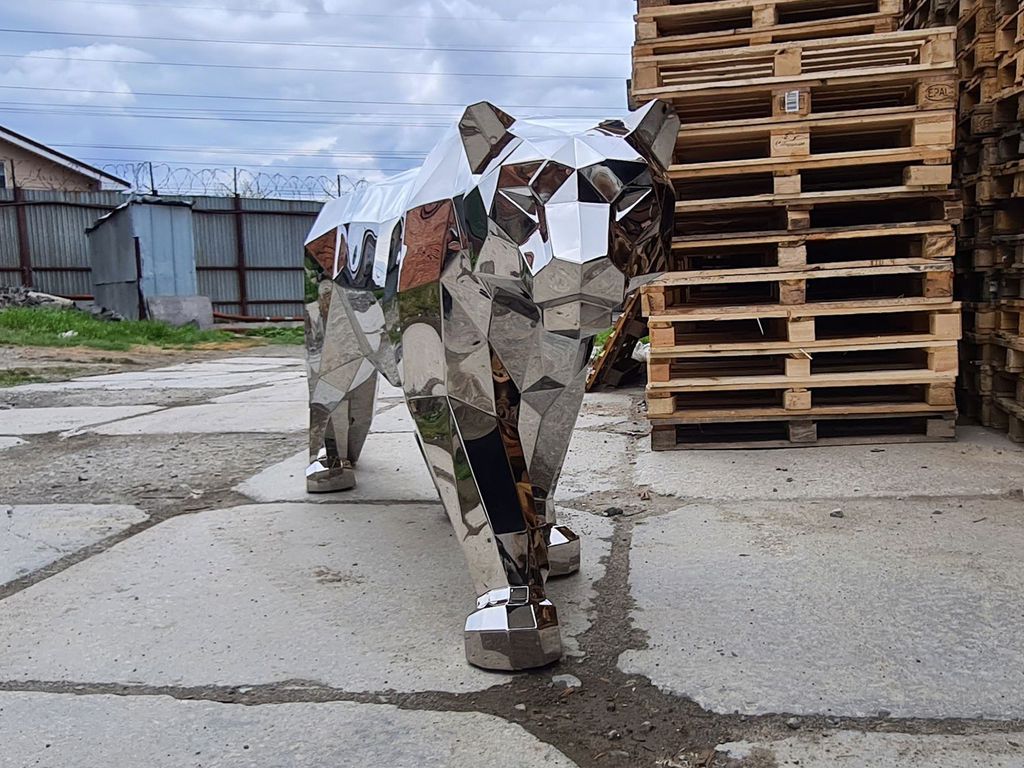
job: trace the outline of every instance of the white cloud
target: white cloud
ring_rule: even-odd
[[[111,60],[144,61],[152,58],[142,50],[119,45],[98,44],[81,47],[35,50],[16,60],[8,70],[0,75],[0,85],[63,90],[48,92],[44,90],[38,93],[58,102],[73,103],[80,102],[122,105],[132,103],[135,99],[124,70],[128,65],[105,63]],[[97,93],[107,91],[114,94]]]
[[[633,30],[631,2],[620,0],[518,0],[514,4],[469,0],[209,0],[184,0],[184,4],[218,5],[222,10],[136,8],[40,0],[3,11],[8,27],[154,36],[408,46],[409,50],[183,43],[154,40],[83,39],[84,46],[63,47],[74,38],[4,36],[2,53],[53,55],[60,60],[0,59],[0,85],[74,89],[73,93],[0,89],[0,100],[117,105],[121,111],[106,115],[5,114],[12,128],[52,143],[160,146],[158,150],[68,148],[85,159],[128,159],[204,163],[212,167],[236,164],[295,168],[295,173],[342,173],[371,177],[416,164],[416,158],[397,154],[426,153],[443,131],[437,118],[456,120],[459,106],[414,106],[408,102],[461,105],[485,99],[509,108],[514,114],[578,114],[578,107],[600,105],[613,112],[623,108]],[[100,63],[96,60],[201,62],[250,66],[388,71],[396,74],[332,73]],[[257,119],[330,120],[333,115],[353,125],[266,123]],[[457,51],[449,48],[531,48],[539,53],[519,54]],[[152,92],[237,96],[254,98],[197,99],[142,95]],[[213,119],[165,120],[141,118],[145,110]],[[499,18],[577,20],[573,23],[510,23],[485,20]],[[560,51],[617,50],[620,56],[560,55]],[[173,147],[239,148],[236,153],[186,152]],[[447,72],[498,73],[504,77],[455,77]],[[328,100],[315,103],[276,101],[272,98]],[[552,79],[516,76],[535,74],[559,75]],[[331,103],[330,99],[379,103]],[[610,79],[573,79],[596,75]]]

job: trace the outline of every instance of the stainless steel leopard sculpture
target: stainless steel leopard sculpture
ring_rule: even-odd
[[[426,463],[463,551],[476,589],[476,609],[465,622],[467,660],[483,668],[506,670],[543,666],[561,657],[561,643],[556,611],[544,592],[547,577],[575,573],[580,563],[580,539],[555,521],[555,488],[582,400],[594,335],[609,327],[613,310],[622,303],[628,280],[665,269],[675,200],[667,174],[680,124],[670,105],[657,100],[624,117],[600,121],[515,119],[487,102],[469,106],[457,126],[430,152],[423,166],[328,203],[307,238],[307,263],[320,277],[318,300],[307,307],[308,368],[311,398],[309,492],[350,489],[373,415],[378,374],[403,390]]]

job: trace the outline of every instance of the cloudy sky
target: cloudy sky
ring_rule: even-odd
[[[195,169],[263,168],[283,175],[374,178],[417,165],[447,124],[459,116],[459,106],[487,98],[515,115],[606,115],[624,109],[632,29],[633,0],[317,0],[4,0],[0,9],[0,124],[90,162],[127,175],[120,163],[145,161]]]

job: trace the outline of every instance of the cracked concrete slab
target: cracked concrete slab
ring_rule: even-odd
[[[1024,490],[1024,448],[993,432],[979,428],[961,428],[958,443],[830,447],[754,451],[683,451],[651,452],[649,437],[640,438],[634,481],[658,493],[689,499],[785,499],[855,497],[967,496],[1004,493]]]
[[[318,503],[344,503],[356,501],[426,502],[439,503],[438,496],[414,436],[403,432],[374,432],[369,435],[356,469],[357,486],[353,489],[333,494],[307,494],[305,483],[305,472],[308,465],[308,450],[303,450],[291,457],[269,467],[235,487],[236,491],[258,502],[303,501]]]
[[[371,432],[397,432],[414,433],[416,427],[407,407],[403,402],[397,405],[380,410],[374,415],[371,427]]]
[[[148,518],[144,512],[133,506],[106,504],[56,504],[52,505],[0,505],[0,586],[21,577]]]
[[[55,680],[177,686],[242,685],[306,679],[350,691],[474,691],[505,682],[509,677],[480,671],[465,664],[461,627],[475,599],[461,553],[440,505],[279,504],[231,508],[172,518],[0,602],[0,681]],[[578,652],[573,639],[588,629],[594,582],[604,574],[601,560],[609,551],[610,522],[604,519],[566,510],[565,519],[585,536],[582,574],[550,583],[550,596],[558,608],[567,652]]]
[[[885,709],[897,717],[1006,719],[1024,717],[1024,604],[1020,599],[1024,586],[1019,554],[1024,550],[1024,525],[1020,498],[894,502],[864,498],[839,501],[694,504],[636,527],[631,556],[630,586],[637,605],[633,620],[649,636],[649,648],[623,653],[619,667],[628,674],[647,674],[654,684],[717,712],[821,714],[870,717]]]
[[[84,406],[21,408],[0,410],[0,434],[12,436],[43,434],[80,428],[105,422],[118,420],[149,413],[158,410],[157,406],[145,405],[131,406]]]
[[[304,403],[308,402],[309,394],[308,385],[305,379],[293,379],[281,384],[275,384],[228,395],[216,396],[209,402],[218,403],[267,403],[296,401]]]
[[[547,766],[573,768],[574,764],[554,747],[544,744],[517,725],[485,714],[403,710],[389,705],[346,702],[273,704],[248,706],[201,701],[182,701],[166,696],[75,696],[31,693],[1,693],[0,698],[0,741],[4,746],[0,763],[12,766],[43,765],[146,766],[150,768],[182,768],[187,765],[247,768],[302,768],[384,766],[391,768],[527,768]]]
[[[322,495],[306,494],[304,480],[309,452],[304,451],[264,470],[237,487],[237,491],[256,501],[349,501],[353,500],[436,501],[437,494],[411,430],[412,424],[404,405],[400,404],[375,416],[373,428],[357,465],[357,485],[355,489],[338,494]],[[621,487],[620,472],[625,461],[629,438],[618,434],[580,430],[574,433],[555,498],[568,501],[593,492],[614,490]]]
[[[821,734],[805,734],[774,742],[739,742],[721,745],[717,751],[750,768],[796,766],[803,768],[926,768],[963,768],[967,766],[983,766],[987,768],[1024,768],[1024,733],[997,733],[974,736],[944,735],[914,735],[895,733],[840,731]]]
[[[249,402],[211,403],[178,407],[134,418],[103,424],[87,429],[91,433],[105,435],[203,434],[208,433],[276,433],[304,431],[308,426],[308,408],[305,402],[287,401],[267,403],[262,407],[255,407]]]
[[[627,463],[628,437],[619,434],[582,430],[577,430],[573,434],[557,489],[556,498],[568,500],[594,492],[615,490],[623,488],[622,469]]]
[[[112,391],[142,389],[232,389],[281,383],[291,380],[305,379],[305,372],[298,370],[283,368],[270,371],[210,371],[206,372],[189,370],[171,371],[141,371],[86,377],[59,382],[20,385],[9,390],[15,393],[52,392],[58,393],[72,390],[97,390]]]

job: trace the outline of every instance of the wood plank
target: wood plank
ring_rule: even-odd
[[[951,310],[959,310],[962,305],[945,298],[899,298],[893,299],[855,300],[836,302],[811,303],[799,306],[771,305],[734,306],[726,308],[718,307],[704,307],[678,308],[657,314],[657,320],[663,322],[684,322],[692,320],[778,318],[803,318],[830,315],[849,315],[886,313],[904,311],[914,311],[931,308]]]
[[[703,82],[634,89],[633,96],[640,100],[707,95],[712,96],[732,93],[755,92],[770,89],[821,86],[827,84],[831,86],[858,84],[881,86],[893,82],[913,82],[922,76],[946,73],[953,70],[953,65],[922,64],[889,69],[882,67],[808,73],[799,75],[758,77],[741,79],[717,79],[713,82]]]
[[[923,188],[906,186],[882,187],[833,191],[803,192],[792,194],[763,194],[706,200],[676,201],[676,213],[710,211],[735,210],[768,206],[775,207],[798,205],[812,205],[822,203],[851,203],[921,198]],[[945,187],[928,191],[928,196],[938,198],[946,192]]]
[[[712,408],[688,410],[684,412],[665,416],[650,417],[651,424],[692,424],[737,421],[748,421],[753,422],[792,419],[794,415],[793,411],[778,407],[751,407],[749,408]],[[812,406],[807,411],[801,412],[800,418],[812,417],[853,418],[860,416],[890,417],[913,415],[927,415],[949,413],[951,409],[947,406],[935,406],[919,403],[897,403],[874,403],[828,406]]]
[[[664,382],[650,382],[647,386],[648,392],[668,392],[672,393],[758,390],[763,389],[781,389],[800,388],[805,389],[859,386],[882,386],[953,383],[955,376],[926,369],[896,371],[875,371],[840,373],[794,377],[781,375],[765,376],[729,376],[686,379],[674,379]]]
[[[881,260],[844,263],[841,267],[830,265],[809,265],[803,269],[795,270],[773,267],[749,269],[705,270],[665,273],[642,288],[645,293],[669,287],[696,285],[729,284],[834,278],[933,272],[950,272],[954,269],[951,262],[944,260],[918,259],[901,260]]]
[[[837,340],[833,339],[815,340],[795,343],[791,341],[745,342],[706,344],[686,344],[652,347],[650,353],[651,359],[707,359],[716,356],[747,355],[769,355],[799,352],[849,352],[871,350],[894,350],[939,347],[957,348],[959,336],[945,339],[929,334],[906,334],[891,337],[881,336],[854,336]]]
[[[707,248],[763,244],[813,242],[911,235],[936,234],[948,234],[953,232],[951,225],[945,222],[912,222],[875,225],[806,229],[796,233],[781,231],[768,231],[737,233],[702,234],[698,237],[678,237],[673,239],[672,248],[677,251],[702,250]]]
[[[952,147],[947,145],[932,147],[916,147],[849,151],[806,155],[797,159],[786,157],[747,158],[738,160],[716,161],[681,164],[673,164],[669,169],[669,176],[674,180],[688,181],[693,179],[720,176],[735,176],[760,173],[783,173],[826,168],[935,161],[949,163]],[[949,185],[951,178],[947,170],[945,181],[922,180],[921,184]],[[938,165],[927,168],[937,169]]]

